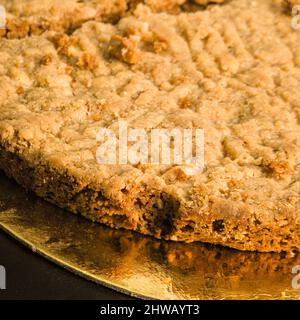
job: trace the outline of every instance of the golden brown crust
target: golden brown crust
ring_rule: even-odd
[[[76,0],[67,0],[63,1],[53,0],[0,0],[0,4],[6,8],[7,14],[7,21],[6,28],[0,30],[0,35],[11,39],[18,38],[22,38],[29,35],[39,35],[47,31],[51,30],[59,32],[66,32],[70,33],[87,21],[94,20],[116,23],[122,17],[133,12],[139,4],[145,4],[154,12],[166,12],[178,14],[182,5],[189,0],[86,0],[82,1]],[[198,4],[205,5],[209,3],[220,3],[225,0],[195,0]]]
[[[284,0],[285,2],[289,7],[290,8],[292,8],[296,6],[296,5],[300,5],[300,1],[298,0]]]
[[[70,35],[63,33],[51,33],[14,40],[0,39],[0,166],[21,184],[46,199],[62,207],[113,227],[122,227],[160,238],[182,241],[202,241],[221,244],[244,250],[275,251],[299,249],[300,201],[299,167],[300,159],[299,95],[300,35],[291,30],[289,17],[270,0],[254,1],[239,0],[193,13],[181,13],[177,15],[154,13],[145,5],[137,5],[133,15],[123,18],[115,25],[93,21],[87,22]],[[126,119],[130,127],[155,128],[203,128],[205,132],[205,172],[194,176],[187,175],[185,166],[147,165],[99,165],[95,158],[97,146],[96,134],[101,126],[117,130],[118,119]]]
[[[226,1],[227,0],[192,0],[196,3],[202,5],[206,5],[210,3],[222,3]]]

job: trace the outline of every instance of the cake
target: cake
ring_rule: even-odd
[[[184,1],[167,1],[177,4],[169,10],[155,8],[145,1],[128,8],[128,2],[123,6],[117,19],[111,19],[85,15],[70,27],[46,28],[39,32],[31,32],[15,37],[4,32],[0,42],[0,167],[22,186],[59,207],[114,228],[124,228],[161,239],[190,242],[199,241],[245,250],[268,252],[293,251],[298,249],[300,244],[300,106],[300,31],[292,29],[285,2],[276,0],[232,0],[219,5],[199,6],[197,10],[180,9]],[[131,164],[99,164],[96,155],[99,142],[96,138],[100,128],[107,128],[117,133],[120,119],[126,121],[130,127],[151,130],[157,128],[203,129],[205,134],[205,169],[192,175],[186,165],[141,163]],[[63,3],[67,11],[78,6],[98,7],[99,1],[68,1]],[[18,7],[8,6],[8,14],[19,15]],[[26,14],[32,22],[43,9]],[[42,2],[31,1],[33,7]]]

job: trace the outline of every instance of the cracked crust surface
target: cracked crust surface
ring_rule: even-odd
[[[258,1],[238,0],[219,6],[213,6],[204,11],[173,15],[166,13],[154,13],[147,6],[139,5],[131,16],[124,17],[116,25],[95,21],[86,22],[72,34],[50,32],[43,36],[34,36],[16,40],[0,38],[0,167],[21,184],[47,200],[71,211],[116,228],[125,228],[160,238],[182,241],[201,241],[219,244],[243,250],[277,251],[298,249],[300,244],[300,164],[300,93],[300,33],[291,29],[290,20],[277,0]],[[187,175],[184,166],[118,165],[98,165],[95,158],[97,145],[96,134],[101,126],[117,130],[118,119],[125,119],[134,128],[203,128],[205,132],[205,171],[195,176]]]

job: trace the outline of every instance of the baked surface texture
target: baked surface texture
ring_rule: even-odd
[[[236,0],[222,5],[211,6],[202,11],[174,14],[153,12],[148,6],[139,4],[131,15],[121,18],[116,24],[94,21],[85,22],[71,34],[53,31],[20,39],[0,38],[0,167],[23,186],[60,207],[115,228],[125,228],[156,237],[178,241],[201,241],[244,250],[271,251],[291,251],[300,248],[300,90],[300,32],[291,29],[290,20],[280,1],[264,0]],[[99,165],[96,160],[96,135],[101,126],[117,131],[118,119],[126,120],[133,128],[203,128],[205,133],[205,171],[193,176],[187,174],[185,166],[149,165]]]
[[[182,5],[187,4],[187,10],[190,4],[196,4],[204,6],[213,3],[221,3],[225,0],[63,0],[0,0],[0,5],[4,6],[7,12],[7,24],[6,29],[0,30],[0,36],[8,38],[22,38],[31,35],[39,35],[47,31],[52,30],[70,33],[87,21],[94,20],[115,23],[122,17],[133,12],[138,4],[146,4],[152,11],[157,12],[163,11],[175,14],[179,13]]]

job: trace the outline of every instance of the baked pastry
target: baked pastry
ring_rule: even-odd
[[[290,18],[282,9],[281,1],[270,0],[260,1],[237,0],[195,12],[174,14],[153,12],[148,6],[139,4],[134,11],[114,24],[91,20],[83,24],[70,34],[51,31],[39,36],[32,36],[20,39],[0,38],[0,167],[22,185],[50,202],[91,219],[115,228],[124,228],[161,238],[178,241],[200,241],[223,245],[243,250],[272,251],[288,251],[298,249],[300,244],[300,165],[300,111],[299,107],[300,59],[300,33],[291,28]],[[147,129],[160,128],[203,128],[205,133],[205,171],[191,176],[184,165],[159,165],[143,164],[101,165],[96,161],[97,142],[96,138],[99,128],[108,128],[117,132],[120,119],[126,120],[130,127]]]

